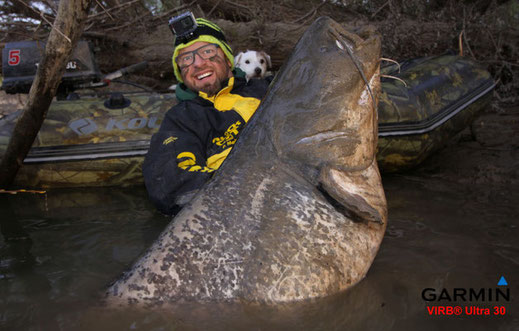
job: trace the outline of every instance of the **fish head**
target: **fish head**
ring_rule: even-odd
[[[280,157],[301,162],[316,167],[326,166],[342,170],[359,170],[370,166],[375,155],[377,140],[377,123],[376,104],[380,88],[379,72],[380,38],[373,28],[367,28],[359,32],[350,32],[330,18],[322,17],[317,20],[303,35],[274,81],[271,88],[261,106],[270,112],[262,115],[271,131],[270,136],[275,149]],[[314,43],[313,47],[308,47],[308,43]]]

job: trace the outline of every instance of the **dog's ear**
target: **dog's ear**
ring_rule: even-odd
[[[266,52],[262,51],[258,52],[266,59],[267,63],[267,68],[271,68],[272,64],[271,63],[271,58]]]
[[[241,52],[235,57],[234,62],[235,62],[235,66],[237,66],[237,63],[238,65],[240,61],[242,56],[245,53]]]

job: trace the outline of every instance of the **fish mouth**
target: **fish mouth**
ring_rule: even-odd
[[[358,47],[363,43],[363,39],[359,36],[346,30],[341,26],[335,23],[334,26],[329,28],[327,32],[330,37],[336,41],[336,45],[339,49],[344,50],[344,46],[348,47],[352,51]]]

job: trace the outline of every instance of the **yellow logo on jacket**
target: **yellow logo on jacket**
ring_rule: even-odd
[[[166,145],[179,139],[176,137],[171,136],[171,137],[168,138],[163,141],[163,145]]]
[[[211,141],[215,144],[225,149],[235,144],[237,139],[237,136],[239,132],[238,130],[241,124],[242,124],[241,121],[237,121],[237,122],[233,124],[228,128],[224,134],[224,136],[215,138]]]

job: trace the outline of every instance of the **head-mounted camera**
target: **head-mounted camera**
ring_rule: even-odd
[[[168,24],[171,30],[177,39],[182,42],[189,39],[193,34],[197,27],[198,26],[194,16],[190,11],[188,11],[180,15],[170,19]]]

